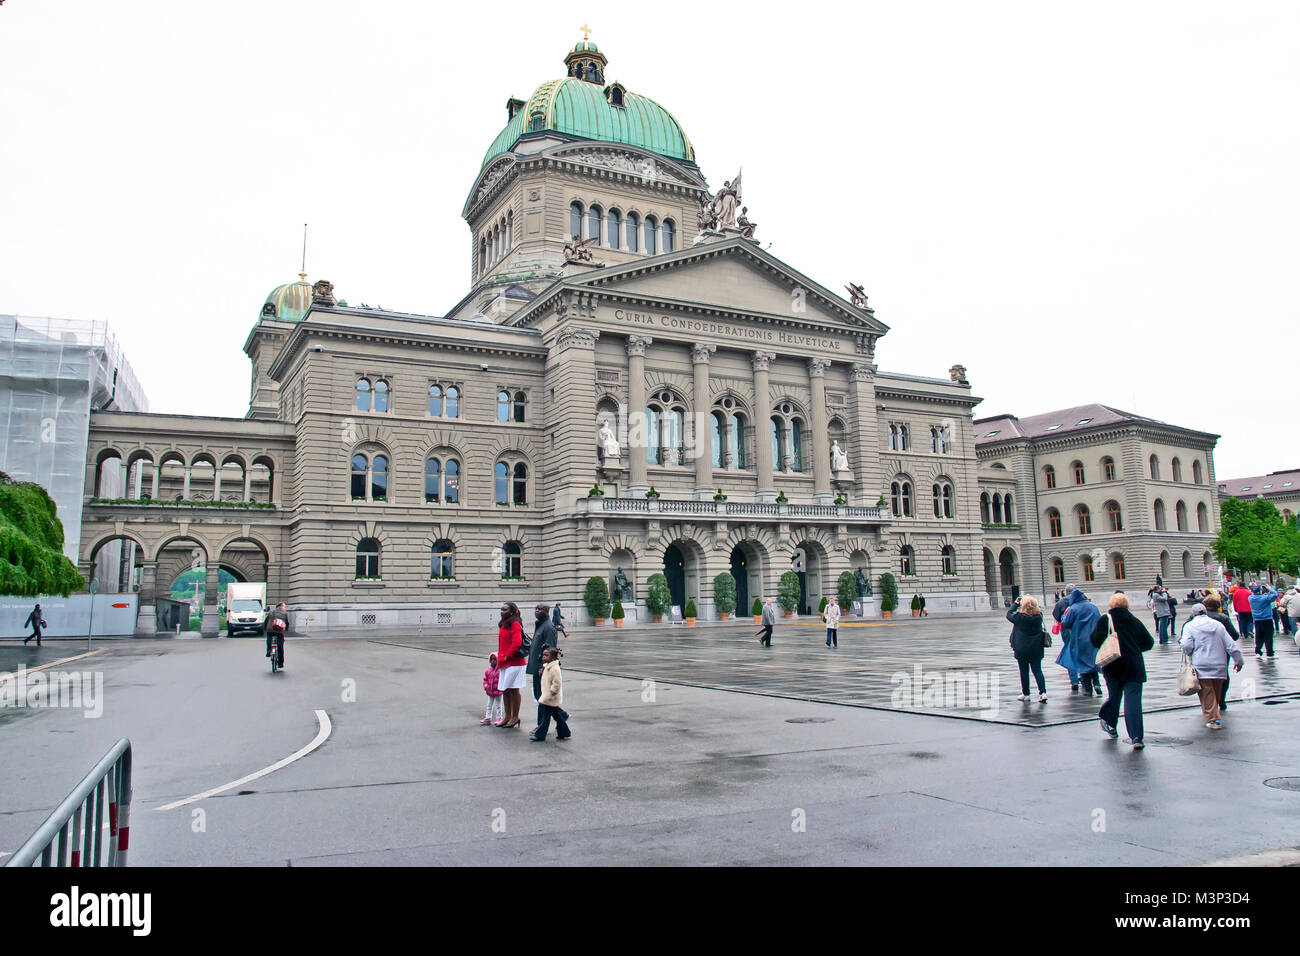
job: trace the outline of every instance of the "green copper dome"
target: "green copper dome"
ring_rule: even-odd
[[[604,76],[587,71],[603,69],[604,57],[593,43],[582,41],[565,58],[571,72],[582,73],[543,83],[514,114],[492,143],[483,160],[483,168],[495,157],[512,150],[524,134],[548,131],[595,141],[638,147],[666,157],[694,162],[694,150],[689,138],[672,114],[650,98],[627,91],[619,83],[606,86],[583,76]]]
[[[312,285],[305,281],[305,277],[299,281],[278,286],[267,296],[261,311],[261,318],[270,318],[297,323],[303,320],[312,303]]]

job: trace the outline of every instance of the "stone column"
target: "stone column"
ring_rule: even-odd
[[[144,636],[157,634],[156,603],[156,580],[157,562],[146,562],[141,564],[138,598],[138,614],[135,633]]]
[[[757,350],[750,359],[753,373],[755,400],[753,412],[756,443],[757,490],[755,499],[761,503],[774,503],[776,498],[770,431],[771,410],[769,376],[769,367],[776,354]]]
[[[205,584],[205,594],[200,633],[204,637],[216,637],[219,633],[218,588],[219,582],[219,565],[209,557],[206,567]]]
[[[650,336],[629,336],[626,341],[629,375],[629,404],[624,424],[627,428],[626,451],[629,458],[629,480],[628,495],[633,498],[642,498],[649,489],[647,474],[647,448],[650,438],[646,416],[647,403],[645,375],[645,357],[648,345],[653,341]]]
[[[159,494],[161,465],[156,462],[154,464],[151,485],[151,490],[150,495],[152,500],[158,500]]]
[[[813,358],[808,361],[811,390],[811,424],[813,443],[814,504],[831,505],[834,500],[830,484],[828,425],[824,374],[826,369],[831,363],[827,359]]]
[[[875,366],[867,362],[859,362],[852,365],[851,376],[854,391],[855,427],[853,446],[849,449],[856,488],[855,503],[864,506],[875,506],[879,500],[881,492],[879,470],[877,466],[880,457],[874,453],[878,441],[878,419],[875,399],[874,384]]]
[[[251,468],[245,468],[244,473],[243,491],[241,500],[248,503],[251,499]]]
[[[708,425],[708,417],[711,410],[711,397],[709,387],[709,358],[717,346],[698,343],[692,346],[694,380],[693,387],[693,422],[692,426],[695,461],[695,483],[694,496],[696,500],[710,500],[714,494],[711,458],[710,433]]]
[[[221,501],[221,482],[223,469],[221,465],[216,465],[214,469],[214,482],[212,499],[215,503]]]
[[[191,484],[191,465],[187,463],[184,466],[183,493],[183,500],[190,500],[191,494],[190,490]]]

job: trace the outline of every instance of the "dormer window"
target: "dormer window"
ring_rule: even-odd
[[[625,89],[620,83],[615,83],[606,88],[607,99],[611,106],[618,108],[625,108],[624,99]]]
[[[508,121],[513,119],[525,105],[525,101],[515,98],[510,98],[507,103],[507,107]]]
[[[536,112],[531,115],[529,123],[529,132],[541,132],[545,127],[545,114],[542,112]]]

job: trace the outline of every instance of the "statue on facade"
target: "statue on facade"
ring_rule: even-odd
[[[853,573],[860,597],[866,598],[872,596],[872,591],[870,581],[862,568],[856,568]]]
[[[724,185],[713,198],[712,207],[715,228],[736,228],[736,211],[741,201],[741,176],[739,172],[734,180],[726,181]]]
[[[837,440],[833,440],[830,451],[831,455],[832,470],[836,472],[848,471],[850,466],[847,454],[840,446]]]
[[[864,309],[868,308],[868,299],[863,286],[859,284],[855,284],[850,282],[845,287],[849,294],[850,302],[854,307]]]
[[[744,238],[749,239],[753,239],[756,228],[756,223],[751,222],[747,217],[747,207],[742,207],[741,213],[737,220],[737,227]]]
[[[632,591],[632,586],[621,567],[616,570],[613,592],[615,600],[622,601],[631,601],[633,596]]]
[[[566,262],[593,262],[593,257],[590,246],[596,242],[597,237],[593,237],[583,240],[575,235],[570,243],[565,244],[564,253]]]
[[[615,460],[621,458],[621,450],[619,442],[608,421],[602,421],[597,437],[602,457],[605,461]]]
[[[697,215],[699,227],[702,232],[714,231],[717,229],[718,219],[711,199],[706,198],[698,201],[698,210]]]

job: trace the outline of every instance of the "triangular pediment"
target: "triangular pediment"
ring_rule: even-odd
[[[568,279],[564,284],[570,287],[586,287],[616,295],[634,296],[678,306],[696,305],[712,309],[838,326],[873,335],[883,335],[888,329],[867,310],[859,309],[747,240],[728,240],[702,244],[670,254],[651,257],[636,263]]]

